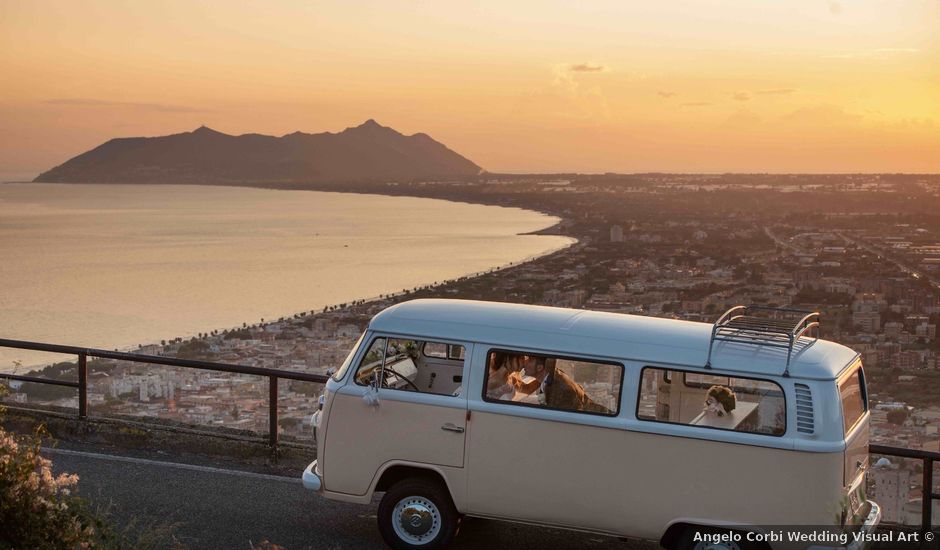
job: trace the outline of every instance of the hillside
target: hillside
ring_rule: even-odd
[[[298,132],[279,137],[256,134],[228,135],[203,126],[191,132],[158,137],[116,138],[39,175],[34,181],[72,183],[227,183],[270,182],[383,181],[472,176],[482,172],[479,166],[423,133],[407,136],[370,119],[361,125],[336,133],[309,134]]]

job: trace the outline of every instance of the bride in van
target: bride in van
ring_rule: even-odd
[[[593,401],[580,384],[563,371],[557,368],[555,359],[496,351],[490,353],[489,370],[487,380],[487,399],[535,404],[558,409],[596,412],[610,414],[609,410]]]

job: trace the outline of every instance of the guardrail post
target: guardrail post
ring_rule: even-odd
[[[931,530],[933,497],[934,493],[933,488],[933,460],[929,457],[923,459],[923,472],[922,511],[922,528],[925,532]]]
[[[278,378],[275,376],[269,376],[269,444],[276,453],[278,441]]]
[[[79,412],[79,419],[87,419],[87,353],[78,353],[78,368]]]

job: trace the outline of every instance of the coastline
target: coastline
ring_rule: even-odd
[[[383,302],[397,303],[408,300],[415,295],[432,289],[446,287],[457,283],[478,280],[490,275],[499,273],[509,269],[520,267],[542,259],[562,254],[577,246],[580,242],[577,238],[561,235],[569,238],[568,244],[542,253],[528,256],[520,260],[465,274],[454,278],[417,286],[411,290],[384,294],[373,295],[354,299],[348,302],[325,305],[321,312],[329,311],[333,313],[352,313],[356,310],[371,307]],[[313,313],[308,309],[283,314],[276,319],[261,323],[246,323],[248,328],[257,328],[262,329],[281,322],[285,319],[289,319],[309,313],[315,317],[318,313]],[[546,232],[561,225],[560,221],[543,229],[516,235],[546,235],[559,236],[558,234]],[[241,326],[216,328],[219,333],[241,329]],[[195,339],[195,335],[189,334],[185,336],[177,336],[182,340]],[[156,345],[156,341],[139,344],[137,349],[143,346]],[[133,352],[135,348],[131,347],[121,351]],[[552,215],[542,212],[538,212],[547,215]]]
[[[573,234],[566,234],[561,231],[568,220],[558,213],[548,212],[534,208],[483,200],[473,201],[462,198],[447,198],[415,193],[385,193],[375,190],[348,189],[336,184],[324,184],[301,188],[280,184],[251,183],[253,184],[222,184],[223,187],[247,187],[276,190],[330,192],[397,197],[401,196],[439,200],[456,203],[517,208],[558,219],[555,223],[541,229],[522,233],[516,235],[542,235],[561,236],[569,239],[568,244],[546,252],[528,256],[520,260],[465,274],[455,278],[441,281],[437,284],[430,283],[416,287],[410,291],[376,295],[352,300],[343,308],[337,307],[342,304],[332,304],[324,307],[324,311],[331,307],[333,312],[339,312],[356,307],[368,307],[389,299],[396,303],[408,300],[412,296],[429,289],[443,287],[463,281],[477,280],[492,274],[501,272],[507,269],[518,267],[546,258],[562,254],[575,248],[582,241]],[[278,319],[292,318],[310,310],[302,310],[291,313],[286,313]],[[247,326],[263,328],[279,321],[271,321]],[[229,327],[218,331],[235,329],[238,327]],[[383,187],[389,183],[381,183]]]
[[[407,300],[415,295],[430,292],[436,289],[444,289],[532,263],[544,258],[566,254],[581,242],[578,238],[563,231],[566,219],[557,214],[514,204],[506,204],[499,201],[475,200],[453,197],[429,196],[418,193],[386,193],[379,190],[346,190],[339,186],[329,185],[324,188],[289,188],[279,185],[254,184],[250,185],[220,185],[212,187],[247,187],[272,190],[302,190],[331,193],[364,194],[386,197],[410,197],[484,206],[498,206],[504,208],[515,208],[553,218],[552,223],[540,229],[516,234],[520,236],[527,235],[539,235],[565,237],[566,242],[558,246],[511,261],[455,276],[448,279],[420,284],[411,289],[387,294],[377,294],[354,298],[342,303],[326,304],[321,312],[344,313],[372,307],[381,302],[397,302]],[[265,319],[260,323],[243,322],[240,326],[224,327],[205,333],[183,333],[170,340],[147,339],[128,346],[120,346],[116,349],[131,352],[147,347],[159,346],[165,349],[175,342],[208,338],[210,334],[239,330],[245,327],[261,329],[282,321],[307,315],[318,315],[314,310],[304,309],[284,313]],[[35,374],[48,366],[47,362],[23,364],[19,371]],[[88,342],[95,347],[109,347],[97,342]],[[459,296],[467,299],[472,296]]]

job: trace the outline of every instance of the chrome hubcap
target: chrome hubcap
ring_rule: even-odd
[[[432,516],[430,510],[419,504],[412,504],[405,507],[401,514],[402,527],[412,535],[419,536],[426,534],[432,526]]]
[[[434,503],[426,498],[418,496],[412,496],[400,500],[396,505],[393,512],[392,525],[398,537],[409,544],[418,545],[424,544],[434,539],[440,531],[441,525],[440,513]]]

